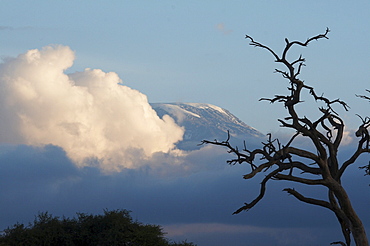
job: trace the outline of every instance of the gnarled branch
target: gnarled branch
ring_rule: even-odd
[[[301,194],[294,189],[290,188],[286,188],[282,191],[285,191],[291,195],[292,195],[299,200],[306,203],[315,205],[327,208],[331,210],[333,209],[332,205],[330,203],[323,200],[322,200],[311,198],[306,197]]]

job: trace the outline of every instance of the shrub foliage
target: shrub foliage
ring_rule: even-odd
[[[115,210],[111,211],[105,210],[103,215],[96,215],[81,213],[77,213],[77,217],[71,218],[53,216],[47,212],[40,213],[36,216],[34,221],[27,226],[19,223],[5,229],[0,237],[0,246],[27,246],[46,246],[57,245],[80,246],[176,246],[195,246],[195,244],[184,241],[179,243],[171,242],[166,238],[161,226],[157,225],[145,224],[133,220],[128,210]]]

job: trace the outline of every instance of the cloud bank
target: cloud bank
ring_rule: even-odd
[[[175,143],[181,140],[183,135],[183,129],[176,125],[172,118],[166,115],[161,120],[149,104],[146,96],[138,91],[123,85],[121,80],[115,72],[106,73],[99,69],[87,69],[67,75],[65,71],[72,66],[75,58],[74,52],[67,46],[55,45],[31,50],[14,58],[7,58],[0,66],[0,111],[1,116],[0,143],[23,144],[41,146],[50,144],[62,147],[70,158],[80,167],[93,164],[98,165],[105,170],[120,170],[124,168],[137,168],[141,159],[147,159],[157,152],[172,152]]]

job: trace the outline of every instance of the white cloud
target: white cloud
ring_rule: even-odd
[[[89,69],[71,74],[66,74],[65,70],[73,65],[74,53],[69,47],[57,45],[31,50],[14,58],[8,58],[0,66],[0,110],[1,116],[0,142],[5,143],[39,145],[53,144],[62,147],[70,158],[79,166],[84,166],[96,159],[104,170],[119,170],[123,168],[138,168],[136,160],[148,158],[157,152],[169,152],[173,149],[176,142],[182,139],[183,129],[176,125],[172,118],[165,116],[161,120],[149,104],[146,96],[138,91],[123,85],[121,80],[115,72],[106,73],[98,69]]]
[[[355,131],[351,130],[348,130],[345,126],[343,134],[342,142],[341,142],[343,146],[346,146],[352,144],[354,141]]]
[[[284,144],[288,142],[294,134],[295,132],[291,129],[284,128],[280,128],[280,129],[272,134],[272,137],[275,138],[279,139],[282,144]],[[345,127],[343,133],[342,139],[341,142],[341,146],[348,146],[353,144],[356,143],[355,130],[351,129],[348,129],[348,127]],[[312,149],[313,146],[312,141],[309,140],[308,137],[302,136],[301,135],[296,138],[295,139],[293,143],[294,146],[303,148],[307,148],[307,147]],[[332,137],[332,141],[334,141],[336,136],[336,131],[333,126],[331,128],[333,136]],[[321,133],[325,135],[326,135],[326,131],[322,130]]]

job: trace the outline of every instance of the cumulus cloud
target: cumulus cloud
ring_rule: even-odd
[[[119,170],[123,168],[136,168],[138,164],[137,159],[146,159],[158,152],[169,152],[173,150],[174,144],[182,139],[183,129],[176,125],[173,119],[166,115],[161,120],[149,104],[146,96],[138,91],[123,85],[121,80],[115,72],[106,73],[99,69],[85,69],[84,71],[68,74],[64,71],[72,66],[75,56],[73,51],[67,46],[56,45],[28,51],[15,58],[7,58],[0,66],[0,108],[1,120],[0,139],[1,143],[22,144],[41,146],[50,144],[62,147],[70,158],[80,167],[93,163],[96,163],[105,170]]]

